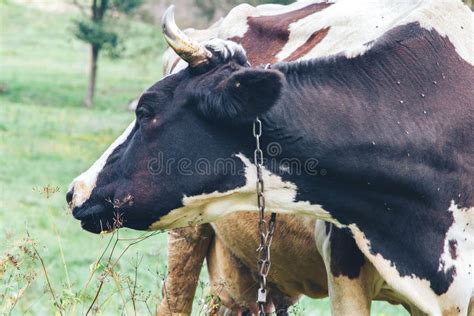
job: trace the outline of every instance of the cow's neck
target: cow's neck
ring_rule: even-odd
[[[454,110],[460,118],[469,106],[458,100],[449,111],[444,104],[452,101],[439,94],[439,91],[455,91],[456,87],[448,87],[451,81],[445,79],[473,66],[459,62],[451,44],[435,33],[424,30],[414,24],[394,30],[392,34],[386,36],[386,41],[375,46],[364,55],[351,59],[339,57],[305,63],[276,65],[286,76],[287,84],[281,100],[264,119],[264,132],[266,144],[275,143],[282,147],[282,152],[269,167],[272,173],[280,175],[283,181],[292,182],[297,188],[296,201],[308,201],[312,204],[322,205],[343,223],[350,223],[355,216],[347,211],[355,213],[374,208],[390,212],[404,207],[423,209],[427,212],[435,208],[440,211],[448,208],[451,201],[466,188],[460,187],[453,170],[460,167],[454,154],[447,155],[434,144],[436,139],[442,140],[446,133],[444,124],[438,122],[444,112],[450,116]],[[281,168],[281,161],[297,161],[303,169],[298,175]],[[312,160],[318,163],[315,176],[303,170],[305,163]],[[413,58],[413,51],[417,51],[417,58]],[[427,179],[438,179],[437,184]]]

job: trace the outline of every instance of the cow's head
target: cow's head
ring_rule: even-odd
[[[123,226],[136,229],[169,228],[188,225],[201,219],[208,220],[210,215],[206,213],[206,199],[226,192],[230,192],[245,185],[244,164],[236,155],[240,153],[251,153],[254,145],[251,130],[251,123],[255,118],[269,110],[279,97],[283,78],[282,74],[273,70],[251,69],[248,65],[244,50],[233,42],[217,40],[202,45],[187,38],[174,24],[173,7],[165,13],[163,20],[163,30],[170,47],[189,64],[187,68],[164,78],[143,93],[136,110],[136,119],[127,129],[89,169],[74,180],[67,195],[74,217],[81,221],[84,229],[96,233]],[[197,199],[190,207],[184,200],[193,198]]]

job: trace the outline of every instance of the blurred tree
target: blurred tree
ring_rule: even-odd
[[[92,0],[88,8],[83,5],[84,1],[72,0],[83,12],[83,16],[79,19],[74,21],[73,33],[78,39],[87,43],[90,45],[89,74],[89,79],[84,104],[87,108],[93,105],[96,82],[99,55],[102,50],[107,51],[112,57],[118,57],[121,49],[120,44],[121,38],[118,32],[113,28],[113,17],[120,15],[129,15],[142,4],[143,0]]]

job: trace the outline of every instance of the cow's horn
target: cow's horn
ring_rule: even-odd
[[[197,42],[192,40],[182,32],[176,24],[174,14],[174,5],[171,5],[165,12],[162,18],[162,28],[165,39],[169,45],[176,53],[192,67],[207,63],[212,56],[211,52]]]

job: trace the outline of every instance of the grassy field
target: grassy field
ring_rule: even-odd
[[[159,36],[147,37],[146,41],[156,40],[156,52],[146,56],[116,60],[101,58],[96,105],[92,111],[81,107],[86,85],[86,46],[73,38],[70,33],[72,13],[49,13],[21,6],[0,0],[0,189],[0,314],[15,315],[53,315],[61,312],[65,315],[83,315],[90,308],[99,287],[100,291],[92,312],[101,315],[144,315],[153,313],[160,298],[162,280],[166,272],[166,234],[159,233],[132,245],[143,233],[122,229],[119,235],[97,236],[81,231],[79,223],[73,220],[66,207],[64,196],[70,181],[89,166],[128,124],[134,115],[125,110],[127,103],[161,76],[160,53],[163,44]],[[299,315],[330,315],[327,300],[304,299],[292,312]],[[373,315],[406,315],[402,309],[383,303],[374,303]],[[204,267],[193,314],[202,314],[201,302],[206,296],[207,276]],[[156,32],[150,26],[134,23],[131,30],[149,34]],[[112,264],[120,257],[112,272],[104,268],[114,244],[117,244],[111,257]],[[133,40],[137,46],[144,44],[137,38]],[[103,254],[102,264],[95,264]]]

